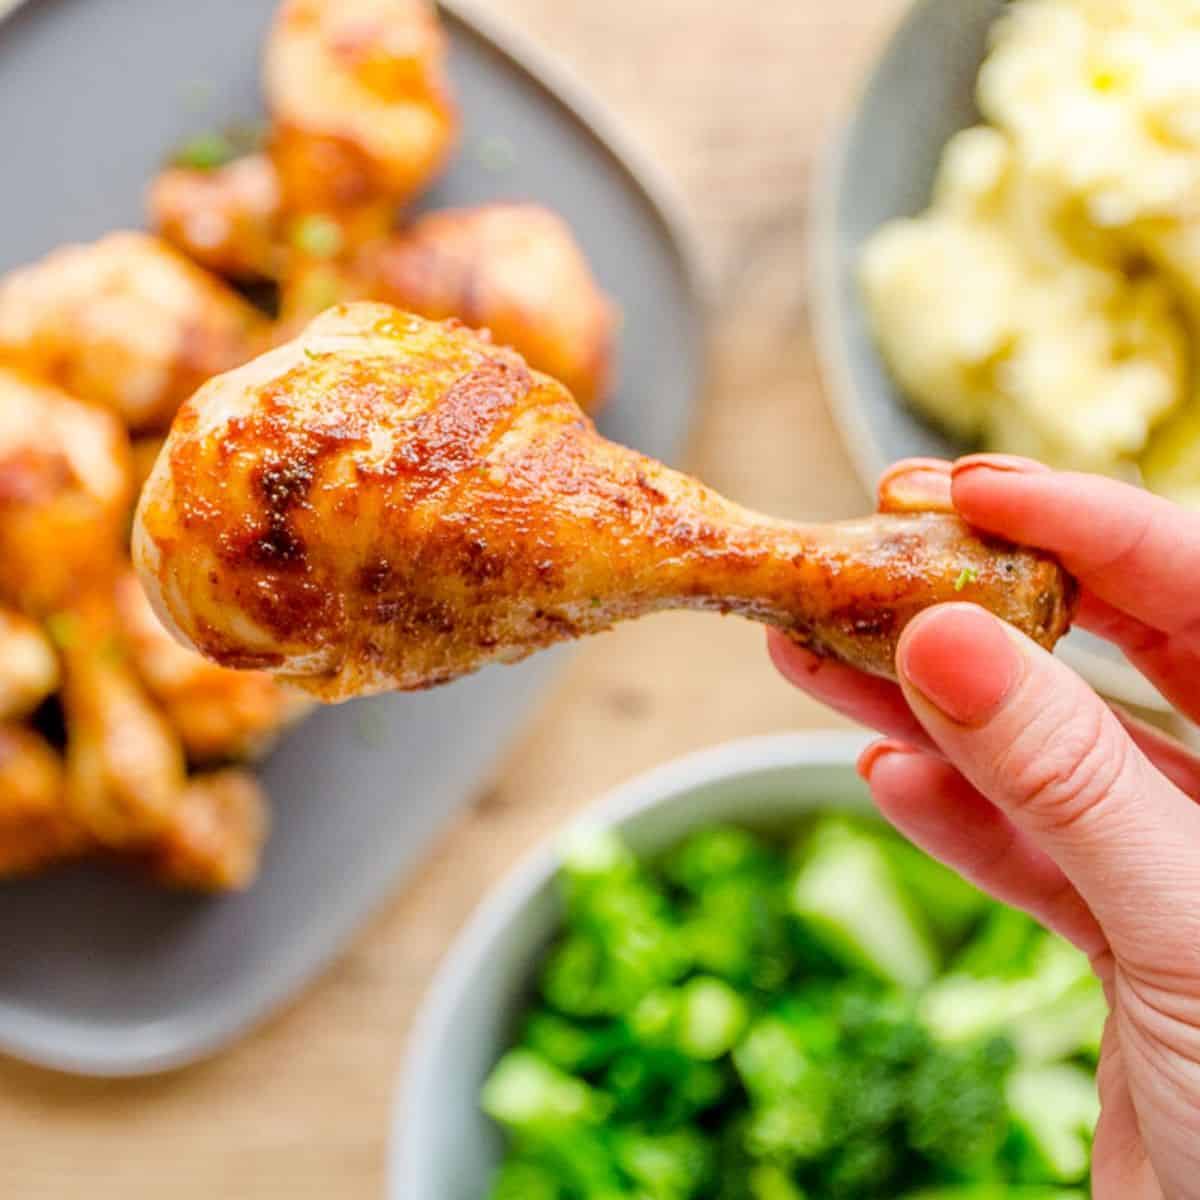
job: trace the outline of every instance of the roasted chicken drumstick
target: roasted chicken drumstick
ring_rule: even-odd
[[[783,628],[800,641],[877,674],[892,674],[897,635],[918,611],[941,600],[981,602],[1048,647],[1069,625],[1073,586],[1053,560],[978,537],[955,517],[941,513],[888,514],[845,524],[806,526],[771,520],[733,505],[697,482],[601,437],[561,384],[530,370],[520,357],[452,323],[434,324],[384,305],[361,304],[329,310],[295,340],[205,385],[182,409],[141,498],[135,529],[135,560],[158,613],[189,643],[223,665],[269,669],[330,702],[384,690],[425,688],[657,609],[688,608],[734,612]]]

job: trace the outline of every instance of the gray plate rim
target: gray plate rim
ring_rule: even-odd
[[[493,49],[549,102],[567,114],[646,201],[678,261],[696,328],[698,397],[707,383],[710,367],[707,336],[713,309],[714,286],[703,259],[691,214],[668,176],[639,145],[614,112],[560,60],[534,40],[472,0],[439,0],[439,7],[452,19]],[[369,898],[357,919],[337,940],[331,952],[311,960],[288,962],[283,955],[271,982],[252,995],[242,997],[231,1010],[222,1010],[193,1032],[184,1045],[176,1045],[169,1028],[148,1027],[140,1047],[119,1060],[86,1052],[62,1053],[52,1037],[39,1036],[36,1021],[26,1025],[26,1036],[17,1041],[0,1034],[0,1053],[36,1066],[98,1078],[144,1077],[171,1071],[206,1059],[266,1022],[321,975],[397,889],[403,876],[397,876],[390,887]],[[6,19],[35,0],[0,0],[0,37]]]
[[[919,0],[904,10],[886,33],[848,97],[814,169],[810,215],[808,223],[809,275],[813,334],[830,411],[861,483],[873,496],[878,479],[890,464],[858,399],[839,300],[838,204],[852,126],[881,63],[886,59],[901,31],[939,0]],[[1116,701],[1154,711],[1171,712],[1173,708],[1145,678],[1126,662],[1097,653],[1073,637],[1066,638],[1058,653],[1102,694]]]

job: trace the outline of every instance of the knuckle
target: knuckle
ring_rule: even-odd
[[[1043,834],[1068,837],[1083,821],[1091,817],[1110,795],[1130,766],[1128,742],[1122,737],[1113,737],[1102,710],[1076,715],[1058,727],[1034,735],[1030,726],[1016,739],[1001,768],[1007,770],[1016,804]]]

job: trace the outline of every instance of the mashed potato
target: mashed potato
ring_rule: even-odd
[[[1018,0],[998,24],[978,84],[980,108],[991,125],[966,130],[948,144],[928,213],[884,227],[868,244],[862,266],[863,287],[881,347],[899,383],[922,411],[963,441],[1035,456],[1053,464],[1130,476],[1143,472],[1150,485],[1190,503],[1200,503],[1200,411],[1192,348],[1200,323],[1200,0]]]

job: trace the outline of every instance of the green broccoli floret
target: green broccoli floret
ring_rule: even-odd
[[[494,1068],[481,1093],[482,1107],[489,1116],[514,1134],[526,1138],[546,1137],[573,1126],[599,1124],[609,1113],[611,1105],[607,1098],[584,1082],[565,1073],[531,1050],[517,1049],[507,1053]]]
[[[1008,1081],[1007,1094],[1015,1129],[1010,1152],[1015,1161],[1019,1178],[1032,1182],[1081,1183],[1088,1173],[1092,1135],[1100,1114],[1100,1106],[1095,1080],[1091,1074],[1076,1066],[1062,1064],[1019,1068]]]
[[[662,863],[663,874],[673,885],[694,895],[700,895],[716,882],[749,875],[764,881],[778,877],[782,857],[764,841],[748,831],[734,826],[720,825],[706,828],[693,833],[665,856]]]
[[[936,1039],[948,1042],[973,1041],[996,1034],[1010,1038],[1022,1060],[1034,1062],[1051,1061],[1080,1054],[1096,1058],[1107,1012],[1101,985],[1092,973],[1086,956],[1056,936],[1044,933],[1029,954],[1027,973],[1003,979],[955,974],[944,977],[927,990],[921,1001],[921,1018]]]
[[[534,1153],[562,1182],[564,1196],[571,1200],[642,1200],[620,1169],[616,1157],[613,1132],[605,1129],[575,1128],[538,1145]]]
[[[1086,1193],[1077,1190],[1038,1186],[1027,1187],[1010,1185],[1006,1183],[963,1183],[931,1188],[906,1194],[901,1200],[1087,1200]]]
[[[576,834],[563,849],[562,883],[570,934],[549,958],[542,980],[543,994],[554,1007],[571,1016],[623,1016],[648,990],[682,976],[687,963],[665,893],[651,881],[623,842],[604,830]]]
[[[1037,950],[1047,936],[1045,930],[1026,914],[1017,910],[993,904],[973,938],[951,964],[950,974],[985,978],[1010,978],[1030,973]]]
[[[989,898],[956,873],[897,835],[881,832],[877,839],[898,881],[915,903],[939,939],[946,943],[958,943],[993,905]]]
[[[653,1135],[638,1131],[624,1131],[614,1135],[615,1156],[618,1167],[631,1183],[636,1186],[638,1196],[651,1200],[687,1200],[704,1195],[711,1184],[714,1170],[715,1154],[708,1138],[697,1129],[682,1129],[670,1133]]]
[[[752,1109],[746,1127],[745,1135],[748,1151],[756,1159],[787,1166],[818,1159],[828,1152],[833,1141],[830,1116],[832,1088],[825,1082],[811,1090],[774,1098]]]
[[[891,1140],[875,1136],[852,1139],[837,1150],[822,1174],[818,1194],[831,1200],[861,1200],[866,1197],[892,1196],[902,1184],[903,1159],[901,1151]]]
[[[614,1104],[614,1116],[624,1122],[636,1122],[653,1131],[671,1131],[716,1107],[728,1097],[733,1077],[725,1065],[689,1059],[676,1050],[636,1047],[618,1055],[602,1073],[601,1085]]]
[[[751,1169],[748,1180],[750,1196],[755,1200],[806,1200],[806,1194],[783,1168],[770,1164],[761,1164]]]
[[[681,935],[684,948],[696,968],[722,978],[739,987],[750,988],[769,994],[779,989],[798,970],[799,958],[789,919],[783,859],[776,860],[774,873],[748,871],[711,879],[683,908]]]
[[[572,1020],[548,1009],[542,1008],[534,1011],[526,1021],[521,1042],[561,1070],[574,1074],[584,1074],[595,1071],[607,1063],[628,1042],[628,1035],[620,1022],[588,1023]]]
[[[803,1032],[803,1027],[788,1021],[778,1014],[769,1014],[755,1021],[733,1053],[733,1062],[745,1090],[755,1101],[768,1101],[809,1089],[820,1074],[812,1049]],[[833,1046],[821,1047],[827,1053]]]
[[[987,1164],[994,1162],[1010,1126],[1004,1082],[1016,1057],[1010,1044],[1001,1038],[964,1048],[936,1048],[913,1069],[905,1102],[908,1144],[941,1170],[957,1176],[976,1177],[986,1173]]]
[[[540,1163],[519,1158],[510,1158],[495,1175],[488,1193],[488,1200],[563,1200],[564,1194],[561,1181],[553,1170]]]
[[[936,948],[925,921],[902,889],[878,840],[844,821],[827,819],[812,832],[805,857],[793,880],[791,894],[793,912],[832,955],[852,971],[864,971],[889,984],[910,988],[923,987],[933,979],[937,966]]]

